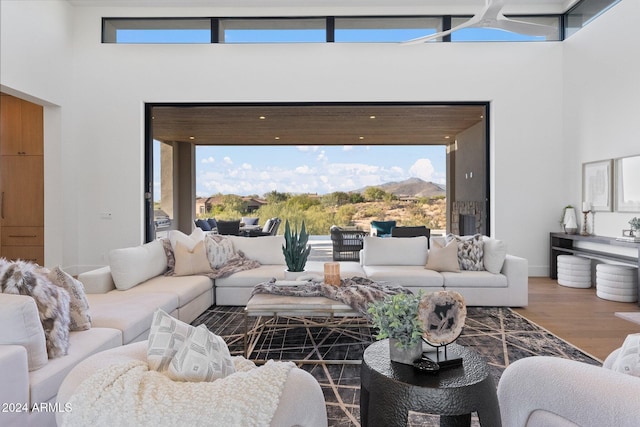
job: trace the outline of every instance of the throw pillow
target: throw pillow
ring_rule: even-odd
[[[640,377],[640,333],[628,335],[625,340],[617,357],[611,367],[612,370],[622,373],[638,377]]]
[[[207,221],[210,226],[212,230],[217,229],[217,220],[216,222],[215,218],[208,218]]]
[[[199,241],[191,250],[180,242],[177,242],[174,252],[175,260],[176,259],[174,273],[177,276],[184,276],[202,274],[211,273],[212,271],[210,264],[205,251],[204,241]]]
[[[162,244],[166,259],[167,263],[167,270],[164,275],[169,276],[174,275],[175,263],[175,257],[174,253],[173,248],[169,239],[167,238],[160,239]]]
[[[226,342],[220,337],[210,332],[205,325],[200,325],[194,329],[193,333],[188,337],[171,361],[168,368],[167,376],[175,381],[208,382],[225,377],[235,372],[234,366]]]
[[[461,270],[472,271],[485,271],[484,265],[483,242],[482,235],[478,234],[471,237],[462,237],[451,234],[448,234],[446,238],[446,242],[456,242],[458,247],[458,259]]]
[[[35,300],[45,336],[47,352],[49,359],[67,355],[69,346],[69,308],[70,296],[66,290],[51,283],[46,276],[36,272],[38,265],[21,261],[10,262],[2,259],[0,263],[0,276],[2,280],[0,284],[0,291],[4,293],[30,296]]]
[[[69,327],[70,331],[79,331],[91,329],[91,320],[90,311],[83,284],[57,266],[47,274],[48,279],[54,284],[66,290],[70,296],[70,322]]]
[[[241,223],[242,223],[246,226],[258,225],[259,221],[259,218],[257,217],[242,217],[241,219]]]
[[[211,269],[217,269],[228,263],[226,262],[236,254],[231,239],[221,235],[208,235],[205,239],[205,250]]]
[[[192,333],[195,327],[176,319],[159,308],[154,314],[150,328],[147,349],[147,360],[149,369],[161,372],[166,372],[171,361],[177,352]]]
[[[427,262],[425,268],[431,270],[439,272],[460,272],[460,269],[458,259],[458,246],[456,242],[450,242],[443,247],[437,242],[432,242],[433,244],[428,254]]]
[[[199,228],[195,228],[190,235],[186,235],[186,234],[180,231],[176,230],[170,230],[168,236],[172,247],[175,252],[176,243],[180,242],[190,250],[199,242],[204,240],[205,234],[203,230]]]
[[[494,274],[498,274],[501,272],[507,253],[507,246],[505,242],[492,238],[484,237],[483,239],[484,245],[483,249],[484,259],[484,269]]]
[[[198,220],[195,220],[195,225],[204,231],[211,231],[211,227],[207,220],[200,219],[196,219]]]

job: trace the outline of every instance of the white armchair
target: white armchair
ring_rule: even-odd
[[[610,370],[620,350],[619,348],[609,356],[601,367],[555,357],[540,356],[524,358],[513,363],[504,372],[499,382],[498,391],[503,426],[510,427],[600,427],[604,426],[635,427],[640,424],[640,378]]]

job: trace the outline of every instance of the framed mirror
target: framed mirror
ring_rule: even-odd
[[[640,212],[640,155],[632,156],[615,159],[615,210],[621,212]]]

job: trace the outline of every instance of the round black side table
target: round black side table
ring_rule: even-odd
[[[389,340],[382,340],[374,343],[365,350],[361,367],[361,379],[360,410],[362,427],[390,426],[406,426],[409,410],[440,415],[440,426],[445,427],[470,426],[472,412],[477,412],[480,423],[483,427],[501,427],[500,414],[495,384],[490,374],[486,363],[476,352],[456,344],[450,344],[447,351],[455,353],[463,358],[463,366],[442,370],[436,374],[422,373],[412,366],[389,361]]]

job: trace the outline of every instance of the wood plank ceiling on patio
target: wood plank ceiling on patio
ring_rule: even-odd
[[[154,106],[153,111],[153,137],[161,141],[177,141],[194,143],[200,145],[387,145],[391,144],[406,145],[445,145],[453,142],[455,135],[482,121],[485,115],[485,106],[476,104],[464,105],[388,105],[334,104],[218,105],[188,105]]]

